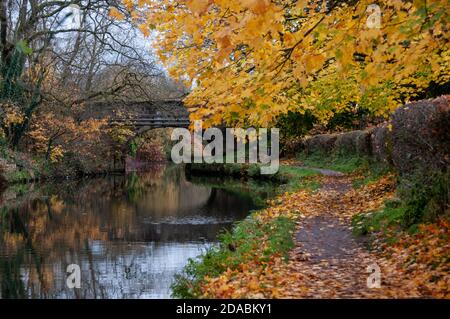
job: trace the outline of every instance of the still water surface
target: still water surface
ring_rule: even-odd
[[[216,242],[218,233],[225,229],[229,229],[235,221],[243,219],[268,194],[256,192],[245,184],[220,180],[187,180],[183,168],[171,166],[154,166],[149,171],[120,176],[105,177],[57,184],[32,185],[18,197],[17,191],[7,190],[2,194],[0,213],[0,298],[170,298],[170,287],[176,273],[180,272],[190,258],[197,256],[205,249]],[[66,284],[67,274],[66,269],[69,264],[78,264],[81,269],[81,289],[69,289]]]

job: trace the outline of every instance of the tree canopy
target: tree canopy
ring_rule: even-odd
[[[143,33],[156,35],[156,45],[161,59],[170,70],[171,75],[192,85],[193,89],[185,102],[191,109],[193,119],[204,119],[207,125],[227,124],[232,125],[272,125],[279,115],[290,111],[302,113],[308,110],[325,124],[334,114],[353,108],[364,108],[376,116],[386,115],[404,103],[420,95],[431,85],[437,85],[449,82],[449,19],[450,5],[448,0],[417,0],[411,1],[391,0],[374,3],[366,0],[332,1],[280,0],[131,0],[123,0],[124,5]],[[114,8],[109,13],[119,19],[125,16]]]

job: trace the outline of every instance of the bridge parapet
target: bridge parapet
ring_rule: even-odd
[[[190,124],[189,117],[189,113],[181,100],[154,100],[152,101],[126,102],[103,102],[91,103],[87,108],[86,117],[103,118],[109,118],[110,125],[128,125],[136,128],[142,131],[142,128],[177,127],[188,127]]]
[[[151,128],[170,127],[182,127],[187,128],[190,124],[189,118],[181,118],[163,117],[160,116],[151,118],[144,117],[129,119],[123,118],[119,118],[111,120],[111,125],[127,125],[132,126],[138,128],[147,127]]]

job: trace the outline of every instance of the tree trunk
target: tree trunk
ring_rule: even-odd
[[[4,65],[8,64],[7,63],[7,58],[9,54],[9,50],[7,40],[8,25],[7,16],[7,0],[1,0],[0,5],[0,35],[1,57],[1,63]]]

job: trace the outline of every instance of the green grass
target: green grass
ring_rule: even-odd
[[[360,171],[361,175],[361,177],[354,180],[353,183],[353,187],[356,189],[360,187],[377,181],[378,180],[382,177],[390,173],[391,171],[392,170],[385,165],[380,163],[374,162],[370,162],[368,163],[370,164]]]
[[[32,187],[32,185],[27,183],[15,183],[10,186],[9,185],[9,190],[14,193],[17,195],[15,196],[21,196],[28,193]]]
[[[306,166],[311,167],[328,169],[333,170],[344,173],[351,173],[360,171],[368,169],[370,166],[370,162],[367,158],[352,154],[345,155],[343,154],[335,154],[331,155],[318,152],[318,153],[309,154],[301,153],[297,155],[297,159],[302,162]]]
[[[320,186],[320,183],[313,177],[320,175],[317,171],[310,169],[298,167],[288,166],[280,166],[279,173],[281,180],[285,181],[284,190],[289,192],[294,191],[301,189],[307,189],[313,191],[317,190]]]
[[[354,216],[352,222],[353,230],[354,234],[359,236],[364,235],[368,235],[385,230],[392,226],[396,226],[401,227],[406,211],[405,207],[397,200],[393,200],[385,202],[385,208],[379,211],[361,214]]]
[[[319,168],[328,169],[348,174],[355,173],[359,174],[362,176],[353,182],[353,187],[358,188],[376,181],[391,171],[391,169],[382,163],[376,162],[365,156],[360,156],[356,154],[342,154],[344,153],[327,155],[320,153],[308,154],[300,153],[297,157],[305,166]]]
[[[24,170],[16,170],[11,172],[6,175],[6,178],[9,183],[14,183],[25,182],[32,179],[32,178],[28,171]]]
[[[406,203],[399,199],[386,201],[384,209],[379,211],[361,214],[354,216],[352,220],[353,232],[356,236],[368,236],[369,240],[369,246],[372,239],[376,238],[374,235],[381,233],[385,242],[389,244],[395,243],[399,235],[403,230],[410,234],[416,234],[419,230],[418,223],[412,224],[407,223],[409,207]]]
[[[450,214],[448,209],[449,179],[449,172],[439,173],[428,171],[415,175],[399,177],[399,184],[397,190],[398,199],[387,201],[383,210],[368,214],[363,214],[356,216],[353,220],[354,232],[358,235],[367,235],[372,233],[381,232],[394,228],[405,230],[411,233],[417,232],[419,224],[434,222],[440,218],[449,218]]]
[[[216,277],[220,275],[228,269],[236,269],[241,263],[245,263],[252,260],[267,261],[273,255],[280,255],[287,259],[288,251],[294,247],[292,236],[296,224],[290,219],[283,217],[276,218],[269,222],[261,222],[251,216],[237,224],[231,232],[226,232],[220,235],[220,244],[214,246],[208,249],[201,255],[194,259],[190,259],[187,265],[182,273],[176,276],[175,282],[172,286],[172,293],[175,298],[196,298],[200,297],[200,288],[206,276],[212,277]],[[261,254],[261,240],[264,236],[268,236],[268,245]]]

